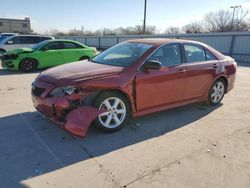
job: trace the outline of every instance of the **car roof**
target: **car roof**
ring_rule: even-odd
[[[72,42],[80,44],[82,44],[77,41],[64,39],[54,39],[52,40],[48,40],[46,41],[54,42],[58,41],[59,42]]]
[[[0,33],[0,35],[17,35],[17,33]]]
[[[128,42],[141,43],[153,45],[157,46],[170,43],[194,43],[204,45],[204,43],[199,42],[190,40],[180,39],[163,38],[145,38],[143,39],[136,39],[128,40]]]
[[[15,36],[22,36],[35,37],[44,37],[55,38],[51,36],[39,35],[27,35],[25,34],[19,35],[19,34]]]
[[[146,38],[142,39],[138,39],[128,40],[127,42],[137,43],[148,44],[158,47],[165,44],[176,43],[188,43],[197,44],[202,46],[209,50],[220,60],[225,58],[225,56],[221,53],[213,48],[204,43],[195,41],[182,39],[160,38]]]

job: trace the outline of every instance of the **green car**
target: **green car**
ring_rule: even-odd
[[[38,69],[42,68],[51,67],[67,63],[91,58],[97,54],[96,48],[89,47],[78,42],[69,40],[46,40],[35,45],[31,48],[22,48],[14,50],[8,51],[3,55],[2,60],[2,67],[11,69],[16,70],[20,70],[25,72],[29,72]]]

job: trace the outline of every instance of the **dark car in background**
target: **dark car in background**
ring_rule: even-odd
[[[48,36],[32,35],[13,35],[5,39],[0,42],[0,55],[6,52],[6,51],[13,50],[20,48],[30,48],[35,44],[39,43],[45,40],[50,40],[55,38],[53,37]]]

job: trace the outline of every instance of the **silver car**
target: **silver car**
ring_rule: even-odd
[[[0,56],[7,51],[16,49],[21,48],[29,48],[33,46],[33,45],[45,40],[50,40],[55,38],[53,37],[48,36],[30,35],[14,35],[7,38],[0,42]]]

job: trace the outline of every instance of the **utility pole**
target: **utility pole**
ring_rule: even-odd
[[[147,33],[146,32],[146,14],[147,4],[147,0],[145,0],[144,7],[144,14],[143,27],[143,34]]]
[[[239,8],[240,8],[242,7],[238,5],[236,6],[231,6],[229,7],[233,9],[233,12],[231,24],[231,30],[233,30],[234,24],[233,26],[234,22],[235,10]]]
[[[84,26],[81,26],[82,36],[84,36]]]

